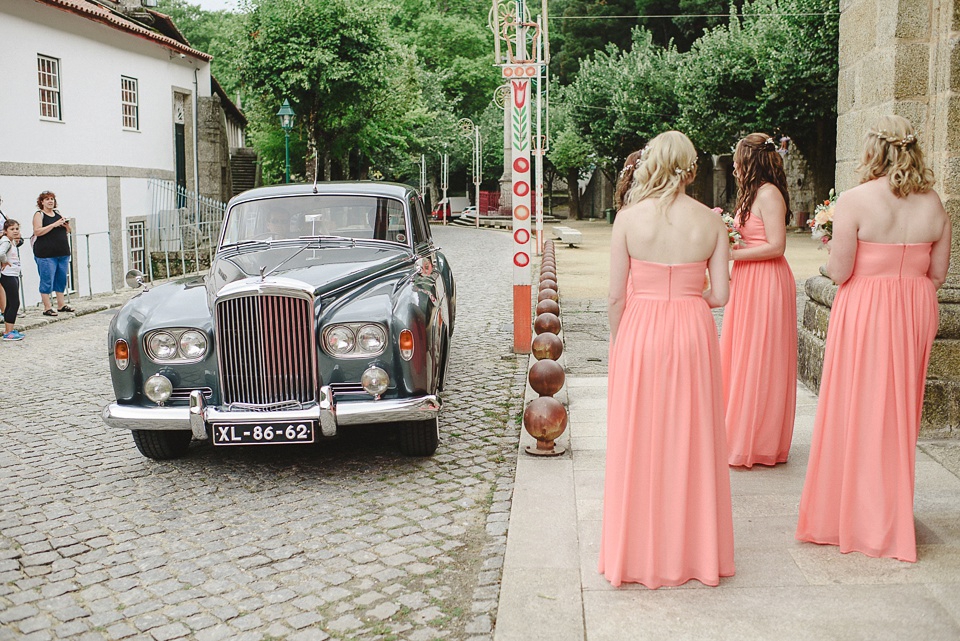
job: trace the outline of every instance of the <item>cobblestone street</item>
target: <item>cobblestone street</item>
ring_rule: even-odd
[[[526,359],[512,356],[511,237],[507,233],[451,227],[433,229],[435,240],[451,260],[458,285],[457,318],[437,454],[428,460],[402,457],[385,428],[363,428],[337,441],[308,446],[222,448],[195,444],[186,458],[161,463],[140,456],[128,431],[108,428],[100,420],[100,408],[112,398],[104,337],[114,309],[28,331],[26,340],[0,346],[0,640],[86,639],[180,639],[244,641],[350,639],[491,640],[513,483]]]

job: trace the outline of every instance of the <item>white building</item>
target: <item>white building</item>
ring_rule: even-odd
[[[211,167],[204,167],[204,137],[210,147],[206,123],[197,116],[225,99],[211,94],[210,56],[188,46],[167,17],[143,7],[140,0],[100,0],[97,4],[83,0],[2,0],[0,6],[0,195],[4,214],[21,222],[25,236],[29,236],[38,194],[45,189],[56,192],[60,212],[73,221],[74,263],[71,282],[78,296],[122,287],[122,275],[131,262],[126,232],[130,221],[147,215],[151,203],[149,179],[173,181],[184,188],[220,200],[229,199],[229,160],[220,148],[244,143],[236,125],[228,143],[225,123],[223,144],[217,143]],[[39,302],[37,275],[29,243],[23,245],[25,303],[29,306]],[[216,109],[217,123],[224,121],[223,109]],[[231,104],[233,121],[240,112]]]

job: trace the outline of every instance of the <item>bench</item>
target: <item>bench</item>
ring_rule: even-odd
[[[582,233],[578,230],[569,227],[557,225],[551,228],[554,236],[564,243],[568,244],[568,246],[573,247],[582,241]]]

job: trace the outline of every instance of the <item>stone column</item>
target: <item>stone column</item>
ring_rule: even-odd
[[[953,47],[960,34],[960,3],[953,0],[842,0],[840,24],[836,187],[838,192],[858,184],[856,171],[865,134],[879,115],[892,113],[908,118],[918,131],[923,149],[937,177],[936,187],[953,222],[953,248],[947,281],[940,293],[940,324],[929,367],[921,429],[924,436],[960,435],[960,94],[960,48]],[[808,279],[804,286],[809,299],[804,309],[800,338],[799,377],[810,386],[819,387],[825,337],[830,308],[837,290],[830,280],[821,276]]]

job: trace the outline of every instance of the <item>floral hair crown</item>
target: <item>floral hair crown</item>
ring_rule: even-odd
[[[675,174],[680,175],[687,174],[691,173],[695,169],[697,165],[697,161],[695,160],[689,167],[683,168],[678,167],[674,169]]]
[[[634,169],[634,165],[633,163],[629,163],[624,166],[620,173],[621,176],[623,176]]]
[[[892,134],[883,130],[878,131],[870,131],[869,134],[875,136],[880,140],[887,142],[892,145],[902,148],[906,147],[917,142],[917,136],[914,134],[908,134],[902,138],[895,136]]]

